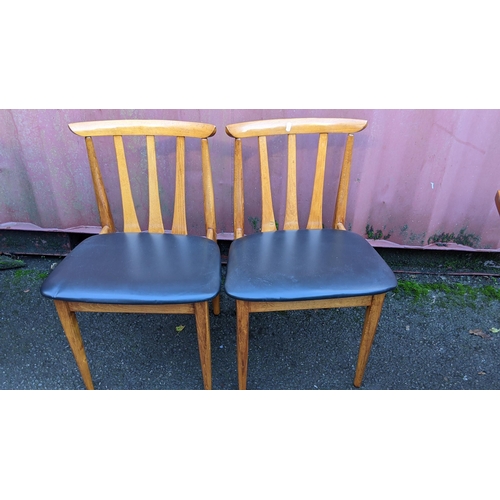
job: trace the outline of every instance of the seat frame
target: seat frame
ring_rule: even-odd
[[[85,138],[86,146],[102,229],[101,234],[117,232],[114,222],[92,138],[98,136],[113,136],[117,160],[124,218],[124,232],[140,232],[131,190],[123,143],[123,135],[146,136],[147,146],[149,190],[149,233],[165,233],[160,206],[156,159],[155,136],[175,136],[177,141],[176,146],[176,183],[172,229],[172,234],[187,235],[185,188],[185,137],[201,138],[202,173],[206,237],[216,242],[216,223],[212,176],[209,153],[208,138],[216,134],[216,126],[208,124],[191,122],[160,120],[111,120],[107,121],[82,122],[69,124],[70,131]],[[194,314],[195,318],[204,389],[212,389],[210,329],[208,301],[183,304],[159,304],[145,305],[123,304],[110,304],[54,300],[56,309],[86,388],[94,390],[94,387],[80,330],[75,312],[143,313],[148,314]],[[218,294],[212,301],[213,311],[217,316],[220,312],[220,298]]]
[[[272,200],[267,145],[267,136],[288,135],[288,168],[286,206],[284,230],[299,230],[297,200],[296,177],[296,135],[301,134],[319,134],[318,150],[313,190],[307,228],[311,230],[321,230],[323,226],[323,194],[328,134],[347,134],[338,188],[332,229],[345,230],[345,223],[354,138],[354,134],[363,130],[368,125],[366,120],[326,118],[297,118],[255,121],[226,125],[226,134],[235,139],[234,152],[234,225],[235,239],[244,237],[244,193],[242,139],[257,136],[260,162],[262,206],[262,232],[277,231]],[[350,307],[366,307],[366,310],[353,386],[361,386],[370,351],[377,328],[386,293],[374,295],[328,299],[267,302],[242,300],[236,299],[238,384],[240,389],[247,389],[250,313],[296,310],[323,309]]]

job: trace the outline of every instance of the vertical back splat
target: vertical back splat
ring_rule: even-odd
[[[286,207],[284,226],[284,230],[295,230],[299,229],[298,217],[297,200],[296,173],[296,135],[291,133],[288,137],[288,167],[287,184]]]
[[[262,232],[270,232],[276,230],[275,218],[273,209],[270,178],[266,136],[261,136],[258,138],[259,144],[259,150],[261,169],[262,208]]]
[[[187,233],[186,211],[185,198],[185,137],[177,137],[176,144],[176,183],[173,220],[172,229],[172,234],[177,234],[186,235]]]
[[[157,167],[155,141],[154,136],[146,136],[147,146],[148,168],[149,203],[149,224],[148,231],[154,233],[164,233],[164,228],[161,211],[161,207],[159,193],[159,189]]]
[[[316,167],[313,192],[309,217],[307,225],[307,229],[320,229],[323,227],[322,218],[323,194],[324,190],[324,182],[328,136],[326,133],[320,133],[319,138],[318,149]]]
[[[116,153],[118,168],[120,185],[122,196],[122,201],[124,220],[124,232],[141,232],[137,217],[133,200],[125,154],[122,136],[114,136],[114,142]]]

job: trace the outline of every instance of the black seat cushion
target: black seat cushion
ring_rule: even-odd
[[[253,234],[236,240],[232,243],[229,251],[225,289],[228,295],[236,299],[252,301],[281,301],[321,299],[360,296],[384,293],[396,287],[397,283],[395,276],[386,263],[364,238],[355,233],[339,230],[322,229],[324,230],[305,230],[281,231]]]
[[[174,304],[206,301],[216,296],[220,288],[220,251],[216,242],[198,236],[142,233],[114,233],[93,236],[83,241],[55,268],[42,285],[41,290],[42,295],[57,300],[115,304]]]

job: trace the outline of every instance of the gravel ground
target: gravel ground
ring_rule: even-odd
[[[500,300],[485,297],[480,291],[488,287],[498,288],[500,257],[492,253],[398,251],[379,249],[380,253],[397,273],[398,280],[421,285],[429,291],[418,298],[406,290],[388,294],[365,374],[361,390],[500,389],[500,331]],[[356,390],[352,385],[364,313],[360,308],[325,311],[299,311],[251,315],[248,389]],[[177,315],[94,314],[80,313],[78,317],[94,383],[96,389],[202,389],[194,317]],[[17,269],[0,270],[0,389],[84,389],[83,383],[52,303],[39,294],[40,283],[60,259],[45,257],[22,257],[26,265]],[[222,292],[221,315],[211,317],[213,389],[237,389],[234,301]],[[453,285],[459,284],[468,292],[460,296],[427,286],[433,283]],[[180,333],[175,327],[185,326]]]

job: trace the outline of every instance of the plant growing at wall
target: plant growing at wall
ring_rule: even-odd
[[[248,221],[249,221],[252,227],[255,232],[261,232],[261,228],[260,219],[257,217],[248,217]],[[280,229],[279,228],[279,224],[278,221],[275,221],[276,230]]]
[[[437,233],[428,238],[428,244],[433,244],[445,246],[448,243],[454,243],[462,245],[471,247],[475,247],[479,243],[480,239],[479,237],[471,233],[467,234],[466,231],[467,228],[462,228],[456,236],[455,233]]]
[[[249,221],[252,227],[255,232],[260,232],[261,230],[260,219],[257,217],[248,217],[248,221]]]
[[[476,287],[467,284],[459,283],[420,283],[410,280],[399,280],[398,285],[394,292],[396,297],[408,296],[413,297],[415,302],[419,302],[428,298],[431,293],[442,294],[442,299],[438,301],[438,305],[445,305],[451,303],[458,305],[474,307],[474,302],[481,298],[490,301],[496,301],[500,300],[500,292],[496,280],[494,285],[484,285]]]
[[[379,230],[374,230],[373,226],[368,224],[367,224],[365,228],[366,237],[369,239],[376,240],[381,240],[379,239],[387,240],[391,237],[392,233],[390,232],[385,235],[384,235],[382,230],[378,229]]]

